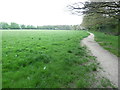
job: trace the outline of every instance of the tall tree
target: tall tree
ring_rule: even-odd
[[[10,29],[20,29],[20,28],[19,24],[12,22],[10,25]]]
[[[108,24],[112,26],[109,27],[113,26],[115,27],[114,29],[116,29],[117,26],[118,31],[117,29],[115,32],[117,31],[117,34],[120,35],[120,30],[119,32],[120,26],[120,15],[119,17],[120,13],[120,1],[116,1],[114,0],[111,2],[107,2],[107,0],[104,0],[104,2],[92,2],[96,0],[91,0],[88,2],[86,2],[82,3],[84,2],[75,3],[71,5],[68,6],[69,10],[73,13],[71,14],[84,15],[85,15],[83,21],[82,25],[87,26],[88,28],[95,25],[95,28],[97,25],[97,27],[99,26],[100,27],[105,24],[108,26],[106,23],[106,22],[110,22],[112,23],[110,23]],[[113,24],[111,21],[113,20],[114,22]]]
[[[83,23],[82,21],[81,26],[82,26],[88,29],[92,30],[105,32],[110,33],[117,34],[118,32],[118,20],[114,19],[116,18],[102,16],[101,14],[95,14],[91,16],[86,14],[83,19]]]
[[[27,25],[26,28],[29,29],[36,29],[36,27],[32,25]]]
[[[119,14],[120,16],[120,1],[115,1],[113,2],[88,2],[82,3],[84,2],[75,3],[71,5],[68,5],[69,10],[74,14],[79,14],[77,15],[82,14],[96,14],[94,13],[104,14],[106,16],[115,17],[113,18],[120,19]]]
[[[20,25],[21,29],[26,29],[26,27],[23,23],[23,25]]]
[[[0,24],[0,28],[3,29],[9,29],[9,24],[4,22],[1,22]]]

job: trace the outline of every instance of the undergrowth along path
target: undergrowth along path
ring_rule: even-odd
[[[95,40],[94,42],[94,34],[93,34],[89,32],[91,34],[86,38],[84,38],[81,42],[81,44],[86,46],[91,52],[93,56],[95,56],[98,61],[100,64],[100,65],[103,69],[103,71],[100,71],[100,74],[104,76],[110,80],[113,84],[115,84],[116,87],[118,87],[118,57],[114,55],[100,46]]]

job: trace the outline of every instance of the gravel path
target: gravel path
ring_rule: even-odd
[[[90,33],[90,35],[86,38],[84,38],[81,42],[81,44],[86,46],[97,59],[104,71],[99,72],[105,77],[109,79],[112,83],[116,85],[117,88],[118,86],[118,57],[112,54],[106,50],[101,47],[95,40],[94,42],[94,34]]]

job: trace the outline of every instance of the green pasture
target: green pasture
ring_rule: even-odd
[[[95,36],[95,40],[104,48],[117,56],[120,57],[120,55],[119,52],[120,54],[119,45],[118,47],[119,43],[119,40],[120,36],[111,35],[100,32],[94,32]]]
[[[103,83],[103,78],[101,83],[95,83],[98,82],[95,77],[96,77],[96,73],[100,65],[96,62],[95,57],[88,55],[88,51],[86,51],[86,48],[81,46],[80,44],[80,40],[81,40],[89,35],[87,32],[83,31],[77,31],[57,30],[59,31],[51,30],[31,31],[14,31],[10,30],[12,31],[2,31],[2,82],[3,88],[77,88],[98,87],[106,87],[111,86],[111,84],[105,80],[104,81],[105,84],[101,84]]]

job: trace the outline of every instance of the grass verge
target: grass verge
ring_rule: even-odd
[[[119,55],[120,51],[118,48],[118,38],[120,38],[120,36],[117,36],[105,34],[101,32],[93,32],[95,35],[95,40],[104,48],[117,56],[120,57],[120,53]]]

